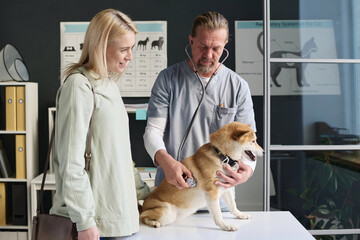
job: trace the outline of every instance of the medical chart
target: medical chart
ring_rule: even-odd
[[[152,87],[159,72],[167,67],[167,21],[134,21],[138,30],[136,37],[135,45],[132,52],[133,58],[128,67],[122,75],[120,79],[117,83],[123,97],[150,97]],[[63,70],[67,65],[78,61],[81,55],[84,38],[89,22],[60,22],[60,43],[61,69]],[[61,76],[61,82],[63,82],[63,76]]]

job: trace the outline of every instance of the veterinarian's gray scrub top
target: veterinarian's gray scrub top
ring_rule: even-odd
[[[179,159],[181,160],[194,154],[198,148],[209,141],[209,135],[223,126],[231,122],[236,121],[251,125],[252,129],[256,132],[252,99],[247,82],[236,73],[223,65],[218,72],[209,83],[204,98],[203,102],[195,119],[191,130],[180,155]],[[176,159],[180,144],[188,126],[202,96],[202,89],[201,84],[189,66],[186,61],[168,67],[160,73],[153,87],[151,96],[148,107],[147,116],[154,118],[167,118],[167,124],[164,134],[164,140],[167,152]],[[162,169],[158,167],[154,185],[159,185],[165,176]]]

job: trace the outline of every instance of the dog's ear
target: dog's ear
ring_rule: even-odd
[[[234,130],[231,136],[232,139],[236,141],[238,140],[243,136],[248,133],[250,132],[247,130],[236,130],[235,132]]]

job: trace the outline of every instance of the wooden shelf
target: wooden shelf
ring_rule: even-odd
[[[31,185],[31,180],[38,175],[38,84],[34,82],[16,82],[11,81],[7,82],[0,82],[0,88],[4,88],[8,86],[25,86],[25,131],[12,131],[0,130],[0,138],[4,138],[7,141],[15,141],[15,135],[25,135],[25,142],[26,174],[26,179],[16,179],[15,177],[7,178],[0,178],[0,182],[4,183],[8,186],[19,183],[26,185],[24,196],[26,197],[26,215],[27,213],[26,225],[15,225],[11,222],[11,218],[6,220],[10,221],[4,226],[0,226],[0,234],[9,230],[22,232],[26,231],[28,239],[31,239],[31,229],[32,225],[31,212],[31,193],[30,189]],[[8,154],[9,161],[14,167],[15,163],[15,154],[9,154],[12,151],[5,146],[4,148]],[[14,146],[16,142],[10,143],[3,142],[4,145]],[[7,194],[6,197],[12,198],[11,194]],[[15,172],[15,168],[11,170]],[[12,207],[16,209],[16,205]],[[7,212],[11,210],[7,208]],[[8,135],[14,135],[14,137],[10,136]],[[1,120],[4,121],[5,117]]]

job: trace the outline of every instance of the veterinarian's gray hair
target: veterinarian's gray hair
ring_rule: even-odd
[[[226,41],[228,41],[229,33],[229,27],[227,19],[221,14],[217,12],[209,11],[211,12],[206,12],[196,17],[194,21],[192,29],[191,34],[192,37],[196,37],[198,27],[205,27],[205,28],[210,30],[225,29],[227,33]]]
[[[117,79],[120,77],[120,73],[108,73],[106,59],[106,50],[108,45],[130,32],[138,33],[136,26],[132,21],[129,16],[115,9],[105,9],[94,16],[91,21],[86,32],[81,56],[78,63],[70,65],[65,71],[65,77],[69,76],[75,69],[82,66],[98,75],[98,79],[110,77]]]

